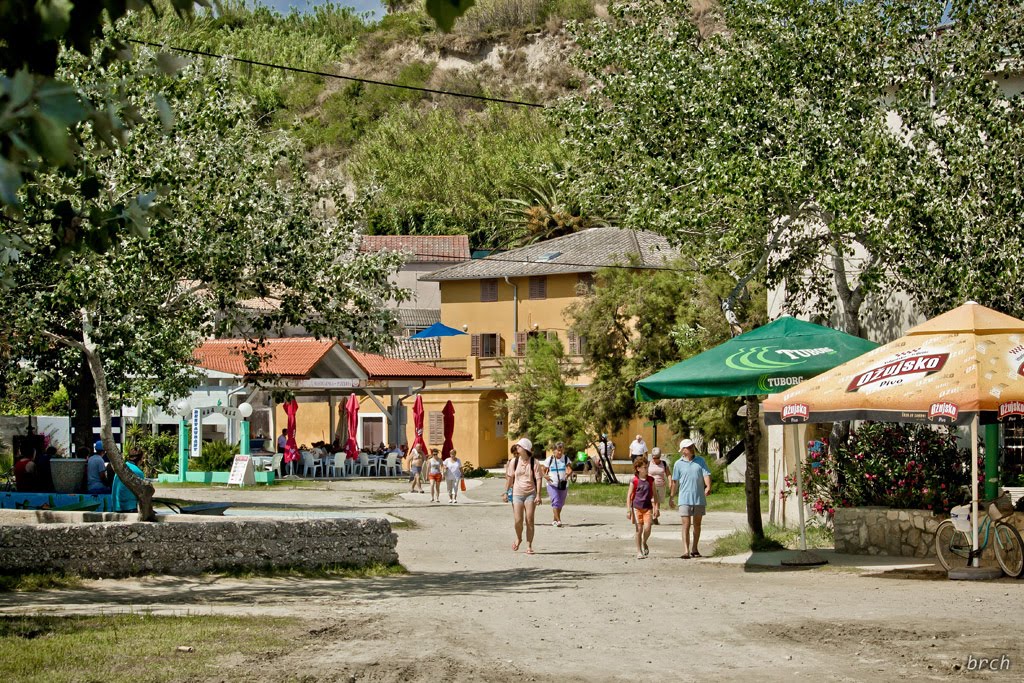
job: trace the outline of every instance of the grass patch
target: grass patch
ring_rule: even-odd
[[[398,519],[398,522],[392,522],[391,525],[392,529],[414,530],[419,528],[418,523],[414,520],[396,515],[392,512],[388,512],[389,515]]]
[[[765,538],[761,539],[755,539],[749,530],[738,530],[715,541],[713,556],[723,557],[741,554],[750,551],[763,552],[786,549],[796,549],[799,544],[799,530],[771,525],[764,526]],[[806,531],[808,548],[830,548],[834,545],[832,530],[820,527],[808,527]]]
[[[75,574],[56,573],[9,575],[0,575],[0,592],[30,592],[50,589],[77,588],[81,586],[82,578]]]
[[[369,491],[369,498],[374,501],[379,502],[389,502],[395,500],[400,494],[406,492],[403,490],[401,491]]]
[[[173,617],[142,614],[105,616],[32,616],[0,617],[0,680],[57,683],[70,681],[130,680],[139,682],[220,679],[224,677],[223,661],[239,655],[246,658],[291,650],[300,634],[305,632],[299,619],[290,618],[201,616]],[[192,652],[179,652],[178,647],[192,647]]]
[[[619,474],[620,481],[625,483],[616,484],[583,482],[570,485],[567,496],[567,502],[584,505],[625,505],[629,477]],[[745,492],[743,484],[721,484],[713,487],[712,492],[707,498],[708,512],[742,512],[746,510]],[[768,502],[766,493],[762,491],[761,500],[762,512],[768,512]]]
[[[361,579],[403,575],[408,573],[407,569],[400,564],[385,564],[378,563],[367,566],[359,567],[343,565],[331,565],[314,568],[298,567],[271,567],[255,569],[229,569],[213,574],[220,577],[242,579],[268,578]]]
[[[707,506],[708,512],[746,512],[746,505],[745,488],[743,484],[719,484],[712,487],[712,492],[707,498]],[[768,513],[768,492],[762,489],[760,499],[762,513]]]

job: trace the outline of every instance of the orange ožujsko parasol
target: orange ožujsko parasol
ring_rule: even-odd
[[[906,335],[766,400],[763,412],[767,424],[869,420],[901,422],[928,422],[970,426],[972,439],[972,507],[973,549],[978,550],[978,505],[977,436],[979,423],[1024,418],[1024,322],[971,301],[964,305],[908,330]]]

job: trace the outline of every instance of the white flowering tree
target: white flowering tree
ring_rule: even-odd
[[[94,382],[103,438],[113,469],[139,498],[141,514],[151,517],[152,487],[129,474],[112,439],[111,400],[129,401],[156,394],[168,400],[186,393],[194,377],[193,350],[206,337],[223,334],[242,335],[254,342],[251,364],[259,364],[258,343],[266,334],[298,324],[314,335],[351,340],[367,348],[379,348],[393,320],[384,303],[405,298],[387,279],[397,265],[394,255],[358,253],[356,212],[335,184],[311,179],[297,147],[284,137],[261,131],[232,91],[228,70],[187,67],[177,78],[133,69],[132,62],[101,66],[69,54],[61,76],[85,89],[115,84],[126,91],[138,122],[124,143],[113,150],[86,142],[81,153],[89,156],[94,179],[59,172],[41,173],[21,187],[20,232],[27,237],[29,249],[8,270],[14,286],[5,293],[6,313],[0,325],[0,334],[9,341],[1,359],[7,366],[44,361],[58,348],[83,355]],[[111,244],[101,223],[124,196],[147,196],[148,237],[126,235]],[[86,235],[84,248],[59,259],[63,246],[51,236],[71,228]],[[157,88],[166,95],[168,107],[160,108],[147,94]]]

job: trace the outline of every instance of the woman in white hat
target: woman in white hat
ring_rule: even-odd
[[[511,547],[514,551],[518,550],[522,541],[524,522],[526,528],[527,554],[535,554],[532,546],[535,530],[535,511],[541,500],[541,484],[544,480],[543,466],[533,456],[533,446],[530,439],[523,437],[513,447],[515,457],[510,458],[506,468],[506,491],[502,498],[507,502],[511,494],[514,512],[516,540]]]

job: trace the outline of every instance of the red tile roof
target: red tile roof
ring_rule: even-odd
[[[254,373],[247,370],[243,353],[247,347],[245,341],[240,339],[208,340],[193,353],[198,365],[204,368],[241,376],[260,374],[294,377],[307,377],[338,342],[330,340],[319,340],[309,337],[270,338],[258,352],[269,356],[262,361],[259,372]],[[338,344],[340,349],[349,354],[371,379],[446,379],[454,381],[471,379],[471,375],[463,371],[441,368],[426,364],[355,351]]]
[[[431,365],[350,350],[346,350],[367,373],[371,379],[450,379],[454,381],[471,379],[471,375],[463,371],[436,367]]]
[[[360,252],[373,252],[386,250],[405,252],[409,254],[407,261],[418,263],[457,262],[469,260],[471,256],[467,235],[438,236],[426,235],[366,235],[361,238]]]
[[[245,340],[235,339],[207,340],[204,344],[195,350],[193,354],[199,366],[209,369],[236,375],[263,374],[289,376],[308,376],[336,342],[329,340],[318,340],[307,337],[295,337],[293,338],[278,338],[266,340],[266,345],[257,352],[270,355],[262,361],[258,374],[247,370],[243,353],[247,348]]]

